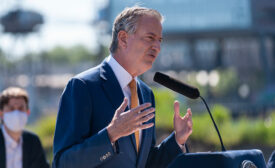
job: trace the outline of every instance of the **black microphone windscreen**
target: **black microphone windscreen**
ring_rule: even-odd
[[[154,81],[174,91],[186,96],[187,97],[193,99],[197,99],[200,95],[199,90],[196,88],[186,84],[180,81],[162,73],[158,72],[156,72],[154,77]]]

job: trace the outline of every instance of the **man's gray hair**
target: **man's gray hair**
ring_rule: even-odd
[[[123,30],[131,34],[135,33],[136,31],[138,20],[141,16],[143,16],[147,15],[156,17],[161,23],[163,22],[163,18],[161,14],[156,10],[143,7],[135,6],[133,7],[128,7],[123,10],[116,18],[113,25],[112,32],[112,41],[109,49],[111,53],[113,53],[117,50],[118,46],[118,35],[119,31]]]

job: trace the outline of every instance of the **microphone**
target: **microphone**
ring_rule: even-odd
[[[180,81],[162,73],[158,72],[156,72],[154,77],[154,81],[170,89],[187,97],[191,99],[198,99],[196,98],[200,97],[200,93],[198,89],[194,87],[188,85]]]
[[[180,81],[162,73],[158,72],[156,72],[153,80],[158,83],[170,89],[187,97],[192,99],[196,99],[199,97],[202,99],[207,109],[211,119],[218,134],[221,145],[222,151],[226,151],[225,147],[224,147],[222,139],[217,126],[212,115],[208,106],[206,102],[202,96],[200,96],[200,93],[198,89],[192,86],[186,84]]]

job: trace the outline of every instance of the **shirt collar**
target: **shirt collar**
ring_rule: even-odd
[[[9,137],[11,136],[7,133],[5,127],[4,129],[4,125],[2,125],[2,129],[4,138],[5,140],[5,144],[9,147],[14,149],[15,148],[19,146],[17,145],[22,145],[22,137],[21,135],[20,139],[18,144],[14,139],[11,138],[13,137]]]
[[[109,55],[106,61],[111,67],[122,89],[123,89],[128,86],[128,85],[131,81],[133,79],[131,75],[115,60],[113,56]],[[134,77],[135,81],[137,81],[137,77]]]

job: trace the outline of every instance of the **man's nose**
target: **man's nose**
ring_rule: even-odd
[[[158,52],[160,52],[161,48],[161,42],[157,40],[155,41],[154,42],[152,48],[154,50]]]

